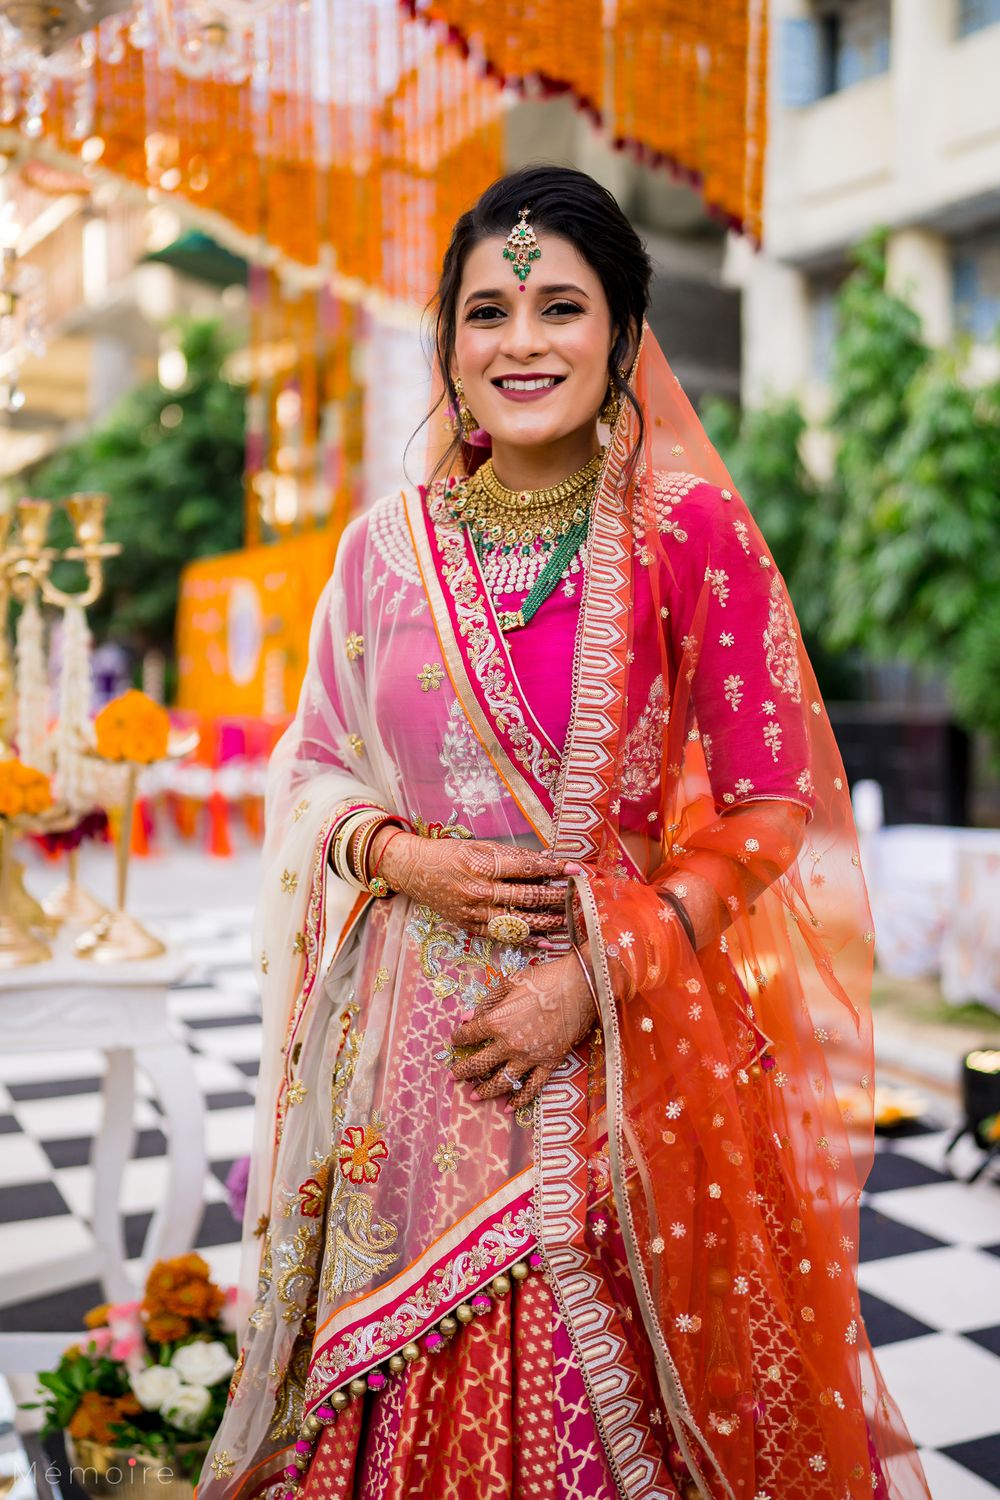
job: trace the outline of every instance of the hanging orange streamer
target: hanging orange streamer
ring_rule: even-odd
[[[207,228],[250,257],[266,245],[270,256],[318,271],[344,290],[371,288],[406,303],[423,302],[430,294],[453,221],[502,170],[499,84],[470,68],[453,48],[396,9],[318,0],[303,8],[293,0],[281,0],[266,16],[270,59],[265,82],[239,84],[190,79],[166,65],[153,44],[143,51],[124,44],[119,60],[109,61],[104,45],[95,66],[96,106],[90,134],[104,143],[99,165],[136,183],[186,200],[201,212]],[[78,155],[81,141],[73,135],[70,85],[56,86],[46,118],[46,139],[66,152]]]
[[[480,59],[491,75],[530,94],[570,91],[617,144],[653,165],[668,165],[700,191],[707,205],[724,221],[759,242],[766,129],[767,59],[767,0],[717,0],[700,6],[688,0],[617,0],[609,15],[601,0],[518,0],[499,6],[495,0],[401,0],[407,13],[447,26],[452,42],[473,59]]]

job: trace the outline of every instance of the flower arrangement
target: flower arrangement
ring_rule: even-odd
[[[204,1458],[204,1447],[218,1426],[224,1412],[236,1354],[232,1315],[236,1289],[223,1290],[210,1279],[207,1263],[195,1253],[156,1263],[151,1269],[141,1301],[96,1306],[84,1318],[89,1333],[65,1350],[56,1368],[37,1377],[46,1395],[43,1401],[23,1405],[44,1408],[43,1437],[64,1429],[73,1441],[90,1441],[153,1457],[187,1479],[195,1481]]]
[[[148,764],[164,758],[167,753],[170,725],[167,711],[144,693],[130,689],[107,704],[97,715],[94,721],[97,753],[103,759],[110,761],[128,761],[141,764]]]
[[[11,819],[27,814],[37,815],[49,809],[54,803],[49,776],[41,771],[25,764],[17,758],[0,760],[0,817]]]

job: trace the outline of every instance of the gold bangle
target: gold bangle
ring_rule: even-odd
[[[596,990],[592,976],[582,953],[577,944],[573,943],[571,947],[576,959],[580,966],[599,1017],[600,1015],[600,1007]]]
[[[680,921],[693,952],[697,953],[698,949],[694,927],[689,913],[681,898],[669,888],[664,887],[659,890],[660,897],[665,900],[672,906]]]

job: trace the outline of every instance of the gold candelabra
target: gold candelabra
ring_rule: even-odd
[[[82,492],[71,495],[64,504],[74,532],[74,545],[61,550],[46,544],[54,507],[51,501],[27,496],[0,516],[0,758],[11,755],[15,737],[22,760],[38,761],[46,732],[47,669],[39,608],[40,601],[61,609],[65,624],[72,611],[79,612],[81,634],[87,632],[81,612],[96,601],[104,587],[104,561],[122,551],[119,544],[104,541],[107,494]],[[76,851],[70,857],[69,883],[47,900],[43,910],[22,887],[21,868],[12,858],[13,829],[6,831],[5,874],[0,883],[0,916],[19,921],[23,930],[32,926],[53,929],[65,920],[81,923],[93,921],[107,909],[78,884]],[[84,586],[76,591],[63,590],[52,581],[52,568],[61,561],[83,564]],[[7,625],[12,601],[21,605],[16,672]],[[61,725],[63,743],[76,756],[79,725]],[[71,805],[63,810],[62,827],[69,827],[83,808]],[[25,615],[33,620],[33,629],[23,631]],[[9,961],[32,962],[26,955]],[[61,787],[63,801],[74,802]],[[69,763],[65,755],[59,772]]]
[[[49,500],[26,497],[0,516],[0,755],[9,754],[14,718],[12,657],[6,624],[12,598],[24,605],[39,597],[65,611],[72,606],[85,609],[99,598],[104,586],[104,561],[122,551],[121,545],[104,541],[105,517],[109,497],[102,493],[79,492],[70,496],[64,504],[75,534],[75,545],[61,551],[46,545],[53,506]],[[50,575],[55,562],[82,562],[85,573],[85,588],[69,593],[55,586]]]

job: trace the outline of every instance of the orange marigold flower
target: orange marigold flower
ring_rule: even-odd
[[[111,702],[96,716],[94,724],[98,753],[107,760],[131,760],[145,765],[166,756],[170,726],[168,712],[146,695],[135,690],[129,690]]]
[[[37,814],[51,806],[53,800],[49,778],[43,772],[16,759],[0,760],[0,816],[14,818],[26,812]]]
[[[110,1425],[139,1414],[141,1408],[137,1400],[130,1394],[117,1397],[106,1396],[96,1391],[84,1391],[76,1411],[70,1421],[68,1430],[74,1438],[91,1440],[103,1443],[113,1443],[115,1439]]]
[[[191,1325],[187,1320],[170,1313],[155,1313],[146,1320],[146,1334],[151,1342],[162,1344],[175,1342],[191,1333]]]
[[[84,1323],[86,1327],[92,1329],[107,1326],[108,1320],[108,1312],[110,1304],[106,1302],[90,1309],[84,1316]]]
[[[388,1157],[388,1148],[384,1139],[374,1126],[351,1126],[343,1132],[338,1152],[339,1165],[343,1176],[354,1183],[375,1182],[380,1174],[382,1160]]]

